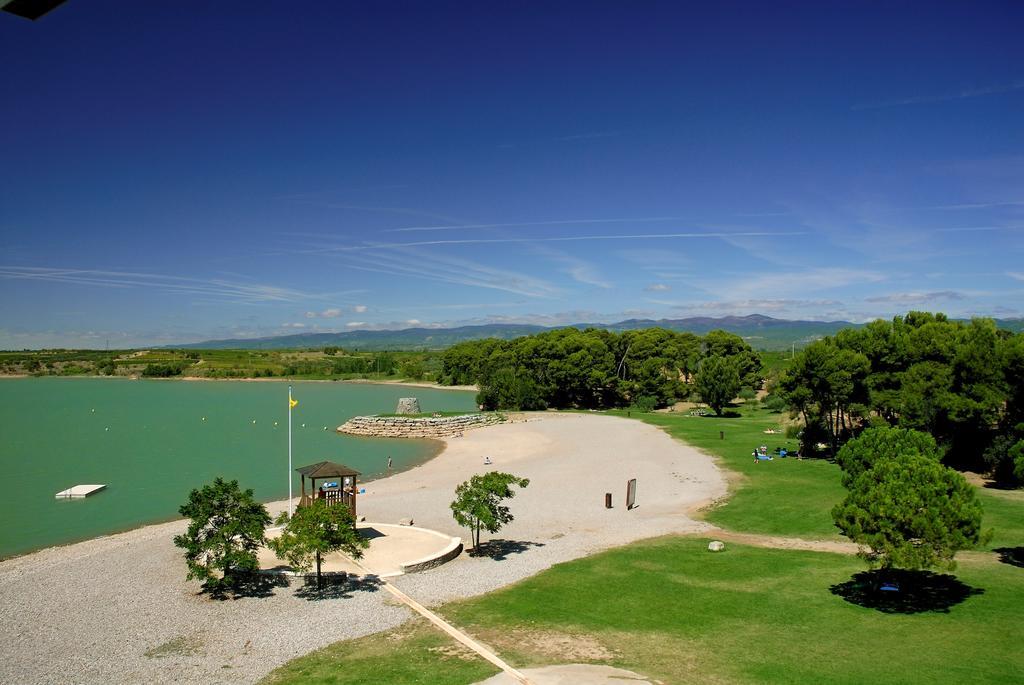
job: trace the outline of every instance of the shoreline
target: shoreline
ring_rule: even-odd
[[[201,595],[197,581],[187,581],[182,551],[173,545],[173,536],[185,530],[187,521],[180,519],[67,545],[47,548],[0,562],[0,605],[6,610],[0,633],[4,659],[0,659],[0,682],[141,682],[252,683],[296,657],[332,643],[392,629],[412,616],[406,608],[391,604],[370,585],[351,584],[341,596],[310,602],[300,586],[277,587],[222,603]],[[531,481],[509,504],[516,519],[486,540],[504,540],[516,552],[499,557],[463,555],[435,569],[394,579],[395,584],[427,606],[486,593],[529,577],[556,564],[659,535],[708,532],[712,528],[687,514],[695,505],[728,492],[723,473],[708,456],[641,421],[605,415],[540,413],[525,414],[526,421],[495,425],[443,441],[444,449],[436,456],[403,471],[363,483],[358,512],[369,520],[387,524],[414,517],[415,525],[465,539],[467,534],[454,520],[449,506],[457,484],[488,470],[508,471]],[[639,506],[627,512],[622,498],[628,478],[639,479]],[[287,499],[265,504],[273,517],[287,506]],[[52,616],[75,616],[54,631]],[[614,508],[604,508],[604,493],[614,494]],[[339,611],[357,620],[338,621]]]
[[[411,387],[452,391],[479,392],[479,387],[474,385],[470,386],[462,385],[448,386],[421,381],[362,379],[332,379],[289,377],[274,377],[216,378],[197,376],[157,377],[96,375],[80,374],[65,376],[58,375],[0,374],[0,379],[52,378],[71,379],[98,379],[164,381],[205,382],[262,382],[331,383],[360,384]]]
[[[140,523],[118,528],[102,534],[78,538],[61,543],[48,545],[6,555],[0,555],[0,563],[21,558],[51,550],[55,550],[128,533],[148,528],[186,521],[179,515],[172,516],[150,519]],[[429,454],[424,458],[410,463],[403,467],[394,469],[390,473],[374,479],[360,483],[361,487],[401,474],[424,465],[443,454],[446,441],[433,438],[400,438],[407,440],[417,440],[428,444]],[[288,499],[256,500],[269,510],[278,508],[282,510],[287,507]],[[199,488],[206,484],[198,484],[195,488]],[[298,495],[293,498],[298,502]]]

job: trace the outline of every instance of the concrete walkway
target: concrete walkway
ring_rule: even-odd
[[[522,673],[535,685],[656,685],[659,681],[652,681],[634,672],[604,665],[586,664],[570,664],[528,669],[523,669]],[[515,681],[502,672],[476,685],[515,685]]]

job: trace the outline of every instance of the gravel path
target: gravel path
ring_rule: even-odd
[[[411,614],[369,581],[349,588],[334,598],[310,600],[299,586],[268,588],[264,595],[217,602],[197,594],[198,584],[184,582],[184,563],[171,538],[186,526],[179,520],[0,562],[0,682],[7,683],[228,683],[253,682],[290,659],[336,641],[385,630],[403,623]],[[367,493],[360,501],[360,513],[375,521],[392,522],[411,515],[417,524],[456,536],[464,534],[453,523],[448,507],[455,485],[474,473],[497,469],[531,478],[531,485],[510,502],[517,519],[503,531],[491,557],[462,557],[433,571],[396,578],[396,585],[426,605],[487,592],[529,576],[554,564],[656,534],[707,530],[685,512],[726,492],[725,480],[709,458],[643,423],[599,415],[539,415],[526,422],[489,427],[450,440],[443,454],[418,468],[366,485]],[[628,512],[623,507],[626,478],[638,477],[638,508]],[[613,492],[615,509],[604,509],[604,492]],[[269,505],[272,515],[284,508],[281,502]],[[490,455],[494,464],[485,468],[482,457]]]

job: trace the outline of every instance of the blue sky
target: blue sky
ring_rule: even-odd
[[[864,320],[919,309],[1004,317],[1024,316],[1024,3],[1017,2],[825,3],[501,3],[325,2],[293,12],[283,3],[70,1],[36,23],[0,14],[0,348],[58,346],[129,347],[218,338],[499,321],[544,323],[759,313],[788,318]]]

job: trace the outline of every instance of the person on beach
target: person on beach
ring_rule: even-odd
[[[487,465],[489,465],[493,463],[490,457],[489,456],[485,456],[484,460],[484,464]]]
[[[388,470],[392,469],[392,457],[388,455],[387,462],[387,468]]]

